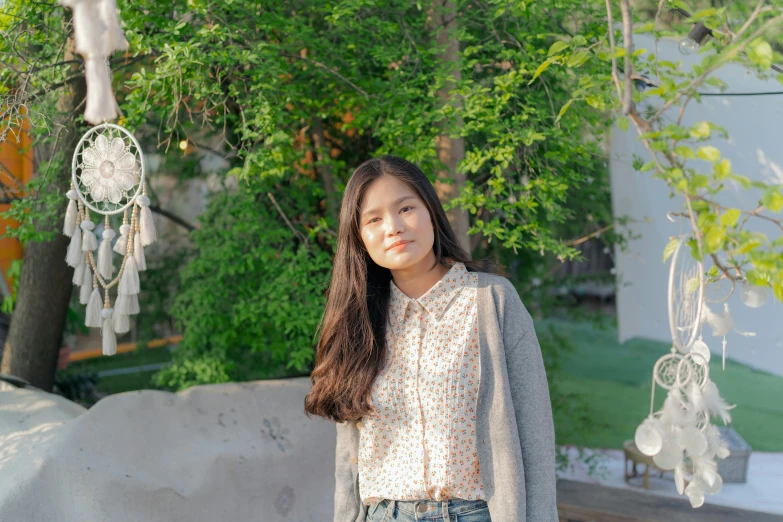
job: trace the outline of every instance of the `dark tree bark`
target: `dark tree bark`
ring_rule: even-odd
[[[456,82],[448,81],[437,92],[437,96],[445,103],[451,103],[458,110],[462,108],[462,101],[456,96],[453,100],[448,92],[455,88],[455,83],[461,79],[460,53],[458,36],[457,7],[453,0],[432,0],[430,27],[435,34],[436,43],[440,47],[445,45],[445,50],[438,55],[439,59],[447,65]],[[465,138],[451,138],[446,131],[436,137],[436,148],[439,160],[446,166],[446,170],[440,170],[437,174],[438,178],[434,184],[440,199],[444,203],[458,196],[465,185],[466,175],[457,171],[457,165],[465,158]],[[446,213],[463,249],[471,253],[474,247],[467,232],[469,228],[469,217],[467,211],[459,208],[452,208]],[[456,123],[458,127],[462,126],[461,117]],[[442,126],[445,130],[449,125],[444,121]]]
[[[57,211],[57,219],[47,223],[36,223],[37,230],[52,230],[55,234],[54,239],[46,242],[28,242],[25,247],[16,303],[4,349],[0,372],[23,378],[35,386],[48,391],[52,389],[72,288],[73,268],[67,265],[65,261],[69,238],[61,234],[65,211],[68,201],[65,194],[70,187],[70,161],[80,136],[81,129],[76,119],[84,109],[86,87],[83,77],[70,84],[69,90],[62,89],[58,104],[57,122],[63,126],[59,135],[57,146],[63,150],[66,160],[60,171],[49,171],[42,193],[60,194]],[[43,175],[38,169],[39,160],[35,167],[35,176]],[[73,59],[73,54],[67,53],[65,60]],[[75,67],[71,74],[77,74],[79,70]],[[72,39],[67,46],[72,49]],[[38,148],[36,154],[43,152]]]
[[[317,161],[316,170],[321,176],[326,196],[326,205],[328,213],[335,223],[338,221],[339,209],[332,168],[328,163],[329,148],[327,147],[323,124],[321,117],[315,116],[312,124],[313,128],[312,133],[312,137],[314,144],[316,163]]]

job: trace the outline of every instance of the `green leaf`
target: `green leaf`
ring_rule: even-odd
[[[744,190],[748,190],[751,186],[751,180],[745,176],[733,173],[730,173],[728,177],[733,180],[737,182],[742,186]]]
[[[690,186],[691,190],[696,190],[705,188],[709,187],[709,180],[708,176],[700,174],[696,174],[691,177]]]
[[[762,204],[771,211],[777,213],[783,210],[783,194],[781,194],[780,187],[774,186],[767,189],[762,196]]]
[[[707,232],[704,237],[704,246],[708,252],[715,252],[720,249],[726,237],[726,229],[722,226],[712,226]]]
[[[529,82],[528,81],[528,85],[532,84],[549,66],[551,64],[552,60],[553,59],[549,58],[543,62],[536,70],[533,76]]]
[[[713,162],[720,160],[720,151],[716,148],[712,146],[704,146],[699,148],[697,152],[697,156],[702,159]]]
[[[569,47],[568,43],[564,41],[555,41],[550,47],[547,56],[551,56],[558,53],[563,50]]]
[[[572,42],[573,46],[583,46],[587,44],[587,40],[583,35],[579,34],[577,34],[572,38]]]
[[[655,23],[653,22],[649,22],[647,23],[641,24],[635,27],[634,28],[634,33],[639,34],[652,31],[655,27]]]
[[[746,236],[741,239],[738,246],[734,251],[738,254],[746,254],[754,250],[759,247],[763,244],[761,240],[755,237],[750,236]]]
[[[590,57],[590,53],[586,51],[580,51],[571,55],[566,62],[567,67],[571,68],[580,66],[584,64]]]
[[[668,259],[674,252],[680,240],[680,239],[674,235],[664,249],[663,256],[663,263],[665,263]]]
[[[692,159],[696,157],[696,153],[690,147],[683,145],[675,147],[674,152],[679,156],[684,159]]]
[[[702,258],[699,253],[698,245],[697,241],[693,238],[692,238],[687,241],[687,243],[690,248],[692,257],[698,261],[702,261]]]
[[[726,178],[731,172],[731,163],[729,159],[724,159],[715,165],[715,175],[716,179],[721,180]]]
[[[700,284],[700,280],[699,276],[694,276],[689,279],[686,284],[684,291],[685,295],[689,295],[695,292],[699,288]]]
[[[730,208],[725,213],[720,216],[720,223],[727,227],[731,227],[735,226],[738,220],[741,215],[741,210],[734,208]]]
[[[624,116],[623,116],[618,119],[617,123],[619,128],[625,132],[628,130],[630,121],[628,117]]]
[[[767,69],[771,66],[773,57],[772,47],[767,41],[759,40],[752,48],[751,52],[747,54],[753,62],[761,66],[762,68]]]
[[[603,99],[597,96],[593,95],[588,95],[585,100],[590,106],[599,110],[603,111],[606,107],[605,103]]]
[[[709,137],[711,132],[708,122],[703,121],[693,125],[690,130],[690,136],[696,139],[705,138]]]
[[[772,288],[774,296],[780,301],[783,302],[783,284],[776,283],[772,283]]]
[[[573,99],[569,99],[561,108],[557,117],[555,121],[558,122],[567,111],[573,101]]]
[[[656,165],[654,161],[652,161],[645,163],[639,170],[639,172],[645,172],[654,169]]]
[[[761,276],[757,271],[753,270],[745,270],[745,277],[749,283],[755,286],[765,286],[769,283],[766,278]]]

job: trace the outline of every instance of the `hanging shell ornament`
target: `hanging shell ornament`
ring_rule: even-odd
[[[710,379],[709,366],[710,351],[701,334],[703,323],[714,319],[705,303],[703,264],[690,258],[686,259],[684,247],[687,238],[681,237],[672,256],[668,287],[669,317],[672,340],[671,350],[657,361],[653,369],[649,414],[636,429],[634,440],[637,447],[663,469],[673,471],[678,494],[688,496],[693,508],[703,505],[705,495],[717,493],[723,485],[717,470],[716,458],[723,459],[729,455],[728,445],[721,439],[719,430],[709,421],[715,415],[728,424],[732,418],[728,412],[732,408],[720,397],[716,384]],[[656,386],[668,391],[663,406],[657,412],[654,408]]]
[[[71,238],[65,262],[74,268],[73,284],[80,286],[80,302],[87,305],[85,324],[89,327],[101,328],[103,355],[116,355],[116,336],[130,330],[130,316],[140,313],[138,295],[140,291],[139,272],[146,269],[144,247],[158,240],[146,190],[143,153],[139,144],[130,132],[117,124],[105,123],[89,129],[79,141],[73,156],[71,189],[66,193],[69,200],[64,223],[63,233]],[[112,216],[122,216],[119,238],[112,226]],[[114,253],[122,258],[115,273]],[[113,307],[111,289],[116,288]]]

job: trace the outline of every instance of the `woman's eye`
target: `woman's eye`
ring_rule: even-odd
[[[414,207],[408,206],[404,207],[400,210],[403,210],[407,208],[407,209],[411,209]]]

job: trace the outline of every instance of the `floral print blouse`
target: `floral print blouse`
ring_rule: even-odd
[[[371,398],[378,414],[367,416],[359,423],[360,437],[358,460],[360,495],[364,504],[384,499],[406,500],[459,498],[469,500],[484,499],[476,442],[476,409],[480,371],[477,313],[477,274],[468,272],[463,262],[456,262],[430,290],[416,300],[408,297],[392,281],[386,335],[388,355],[386,364],[373,383]]]

